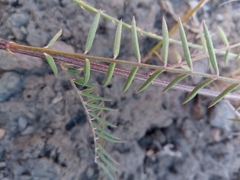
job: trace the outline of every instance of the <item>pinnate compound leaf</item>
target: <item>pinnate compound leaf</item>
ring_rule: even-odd
[[[88,102],[86,105],[89,107],[93,108],[97,110],[104,110],[109,111],[107,110],[111,111],[109,110],[114,110],[114,109],[103,106],[102,105],[92,104]]]
[[[191,70],[193,69],[192,61],[191,56],[189,49],[189,48],[185,32],[180,18],[179,19],[178,23],[179,27],[179,31],[180,35],[183,48],[185,57],[188,65]]]
[[[162,57],[164,64],[165,67],[167,64],[168,58],[169,42],[169,36],[167,24],[165,20],[165,18],[163,18],[162,25],[162,34],[163,38],[162,43],[163,43],[162,48]]]
[[[104,124],[112,127],[117,127],[115,125],[109,122],[98,116],[93,113],[89,113],[90,116],[96,120],[98,120],[100,122]]]
[[[53,58],[53,57],[46,53],[44,53],[45,56],[47,61],[55,76],[58,77],[58,72],[57,67]]]
[[[82,91],[81,94],[82,95],[89,98],[102,101],[112,101],[109,99],[98,96],[85,92]]]
[[[119,54],[121,42],[122,27],[122,20],[120,20],[118,24],[115,36],[114,46],[113,51],[114,59],[116,59]]]
[[[102,168],[102,169],[107,175],[110,180],[114,180],[114,178],[110,172],[109,171],[104,164],[99,161],[96,162],[96,163],[98,166]]]
[[[217,75],[219,75],[219,71],[217,62],[215,53],[211,37],[207,27],[204,21],[203,23],[204,33],[207,46],[209,57],[211,64]]]
[[[208,79],[204,81],[194,88],[192,92],[191,91],[185,99],[183,103],[184,104],[188,102],[195,97],[199,90],[203,88],[214,81],[215,80],[209,79]]]
[[[189,75],[187,74],[182,74],[184,75],[180,75],[167,85],[162,92],[166,92],[167,91],[171,88],[176,84],[187,77]]]
[[[118,170],[112,163],[107,160],[103,154],[99,153],[99,158],[110,168],[114,171],[118,171]]]
[[[133,68],[129,74],[128,78],[127,79],[123,89],[123,93],[127,91],[131,84],[139,68],[138,67],[134,67],[136,68]]]
[[[85,59],[84,64],[84,73],[83,86],[84,86],[88,83],[90,76],[90,61],[87,59]]]
[[[97,141],[96,144],[96,145],[99,150],[98,153],[99,155],[101,153],[106,156],[109,160],[118,165],[119,163],[113,158],[111,156]]]
[[[232,85],[227,88],[220,94],[210,103],[209,108],[213,106],[221,100],[229,93],[238,87],[239,87],[240,84],[234,84]]]
[[[101,11],[99,11],[96,15],[94,19],[90,29],[89,32],[86,43],[85,48],[85,52],[84,52],[85,54],[91,49],[95,36],[98,26],[101,14]]]
[[[53,37],[45,48],[51,47],[53,44],[54,46],[54,44],[57,40],[62,34],[62,29],[60,29],[57,34]]]
[[[107,86],[110,81],[112,78],[116,64],[117,63],[111,63],[108,68],[108,70],[104,81],[104,85],[102,86]]]
[[[84,78],[77,78],[75,81],[76,84],[87,87],[91,88],[95,87],[93,85],[88,83],[84,85]]]
[[[141,58],[139,46],[137,33],[136,26],[136,22],[134,17],[133,16],[132,22],[132,26],[131,30],[132,34],[132,41],[134,49],[134,52],[136,56],[139,63],[141,62]]]
[[[159,70],[157,71],[148,78],[138,90],[137,93],[141,92],[142,91],[148,87],[163,71],[161,70]]]

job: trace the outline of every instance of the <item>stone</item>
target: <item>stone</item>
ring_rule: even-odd
[[[21,134],[22,135],[28,135],[32,134],[35,130],[36,129],[32,126],[28,126]]]
[[[29,21],[29,17],[25,14],[21,13],[14,13],[16,14],[12,14],[7,20],[7,23],[8,27],[12,28],[13,27],[19,27],[27,25]]]
[[[23,88],[23,86],[22,79],[19,74],[12,72],[6,72],[8,73],[4,73],[0,80],[0,102],[8,99],[13,95],[21,92]]]
[[[19,131],[22,131],[26,129],[28,122],[28,121],[25,117],[21,117],[18,119],[18,123]]]

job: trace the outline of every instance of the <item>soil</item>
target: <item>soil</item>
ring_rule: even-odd
[[[134,82],[126,93],[122,94],[122,88],[126,80],[114,77],[107,88],[102,87],[105,75],[92,73],[91,80],[100,95],[113,100],[106,105],[118,110],[107,114],[107,119],[119,127],[115,129],[109,128],[109,132],[126,141],[123,145],[107,143],[105,149],[120,163],[116,177],[120,180],[240,180],[240,155],[239,124],[228,120],[236,115],[224,100],[212,109],[206,108],[211,99],[199,96],[186,105],[182,105],[186,92],[171,90],[162,94],[162,88],[153,86],[139,94],[134,93],[142,83]],[[56,79],[45,60],[21,55],[10,55],[0,50],[0,180],[88,180],[107,179],[106,175],[94,163],[94,154],[92,134],[82,108],[69,81],[62,71]],[[84,46],[94,15],[68,0],[55,0],[49,1],[33,0],[0,0],[0,38],[23,44],[43,47],[62,28],[63,34],[55,45],[55,49],[80,53],[84,52]],[[174,14],[162,7],[158,1],[151,0],[147,1],[142,0],[108,1],[89,0],[88,3],[97,8],[102,9],[107,13],[116,18],[122,18],[124,22],[131,23],[132,16],[136,16],[137,26],[147,31],[159,34],[163,16],[165,16],[170,28],[175,24],[174,15],[183,16],[196,1],[184,0],[180,1],[170,0]],[[216,32],[216,25],[220,26],[225,30],[230,42],[235,43],[240,42],[239,17],[240,2],[235,2],[220,6],[224,1],[213,0],[200,9],[188,25],[196,29],[201,21],[205,20],[212,32]],[[101,19],[94,44],[89,54],[107,57],[112,57],[112,52],[116,25],[111,22]],[[131,32],[123,29],[121,49],[119,59],[128,59],[132,61],[136,61],[131,43]],[[157,41],[139,35],[139,42],[143,58]],[[218,35],[214,34],[214,39],[217,47],[223,47]],[[200,71],[206,71],[207,66],[200,63],[195,67]],[[164,78],[170,80],[175,76],[165,72]],[[199,83],[201,79],[188,80],[193,84]],[[152,58],[148,63],[160,63],[157,59]],[[234,67],[222,69],[228,74]],[[194,34],[190,39],[196,41]]]

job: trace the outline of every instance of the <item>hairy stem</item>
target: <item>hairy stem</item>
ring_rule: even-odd
[[[138,66],[138,67],[154,69],[159,70],[163,70],[174,73],[187,74],[204,77],[227,82],[234,83],[240,83],[240,80],[219,76],[208,74],[203,73],[191,72],[179,69],[175,69],[167,67],[158,66],[132,62],[121,60],[116,60],[109,58],[105,58],[74,53],[70,53],[59,51],[43,48],[28,46],[21,45],[11,42],[0,39],[0,49],[10,52],[15,53],[23,54],[35,57],[45,58],[44,53],[51,55],[56,62],[62,62],[71,64],[77,67],[83,67],[85,58],[92,60],[90,63],[91,63],[91,70],[94,71],[106,74],[108,70],[108,66],[96,62],[91,62],[93,61],[99,61],[112,63],[113,62],[120,64],[130,65],[134,67]],[[197,94],[213,97],[217,97],[220,93],[220,91],[204,89],[201,89]],[[178,90],[186,91],[187,92],[191,92],[195,87],[193,86],[180,84],[176,84],[171,88]],[[123,69],[119,68],[115,68],[114,75],[119,77],[126,78],[129,76],[130,71]],[[166,87],[170,82],[159,79],[161,78],[156,78],[152,84],[158,86]],[[145,74],[137,73],[133,80],[145,81],[149,78],[149,74]],[[236,94],[229,94],[224,98],[227,99],[236,100],[240,100],[240,95]]]

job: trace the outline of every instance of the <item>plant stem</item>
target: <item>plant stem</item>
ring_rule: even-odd
[[[138,66],[138,67],[154,69],[159,70],[163,70],[174,73],[186,74],[200,76],[212,79],[219,80],[232,83],[240,83],[240,80],[228,78],[225,77],[208,74],[187,71],[179,69],[175,69],[166,67],[151,65],[140,63],[131,62],[122,60],[116,60],[109,58],[105,58],[80,54],[63,52],[49,49],[29,46],[20,45],[12,42],[10,42],[0,39],[0,49],[10,52],[15,53],[23,54],[31,56],[45,59],[44,53],[51,55],[56,62],[62,62],[71,64],[77,67],[83,67],[85,58],[95,61],[100,61],[112,63],[113,62],[120,64],[130,65],[134,67]],[[91,70],[94,71],[106,74],[108,70],[108,66],[98,63],[91,61]],[[213,97],[217,97],[220,93],[220,91],[204,89],[201,89],[197,94]],[[180,84],[176,84],[171,88],[173,89],[185,91],[190,92],[196,87],[194,86]],[[115,68],[114,75],[119,77],[126,78],[129,76],[130,71],[123,69],[119,68]],[[159,79],[161,78],[156,78],[152,84],[158,86],[166,87],[170,82]],[[145,81],[149,78],[149,74],[145,74],[137,73],[133,80]],[[236,94],[229,94],[224,98],[227,99],[236,100],[240,100],[240,95]]]

